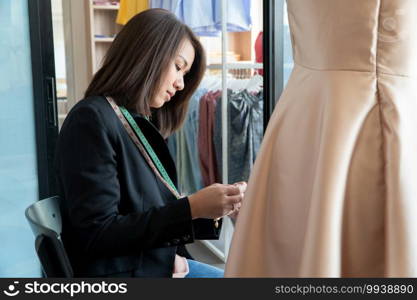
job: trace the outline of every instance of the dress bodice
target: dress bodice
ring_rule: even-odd
[[[288,6],[288,11],[295,63],[308,68],[320,70],[343,70],[381,73],[404,76],[415,76],[417,72],[417,56],[412,54],[417,50],[417,0],[287,0]]]

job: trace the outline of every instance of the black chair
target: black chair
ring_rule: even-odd
[[[35,236],[35,248],[42,267],[45,277],[73,277],[73,271],[63,244],[61,239],[62,223],[60,209],[60,198],[57,196],[41,200],[33,204],[26,209],[25,215]]]

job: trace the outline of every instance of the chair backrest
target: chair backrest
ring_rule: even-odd
[[[62,223],[60,209],[60,198],[57,196],[41,200],[34,203],[25,210],[25,215],[35,236],[35,248],[42,266],[43,271],[47,277],[73,277],[73,271],[63,244],[61,239]]]

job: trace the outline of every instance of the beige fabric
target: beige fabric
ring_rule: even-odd
[[[406,276],[417,277],[417,17],[417,0],[287,0],[293,46],[295,67],[284,92],[272,116],[253,170],[237,223],[226,267],[226,277],[331,277]]]

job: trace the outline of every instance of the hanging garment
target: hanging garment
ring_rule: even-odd
[[[150,3],[151,8],[163,8],[172,12],[181,20],[191,28],[197,35],[204,36],[220,36],[222,15],[221,10],[221,0],[151,0]],[[227,3],[228,6],[226,20],[227,32],[234,32],[249,31],[251,28],[251,0],[228,0]]]
[[[231,97],[229,104],[229,122],[230,126],[229,135],[230,146],[229,165],[229,182],[232,183],[240,181],[247,181],[259,150],[263,135],[263,107],[262,94],[252,95],[246,89]]]
[[[188,111],[183,127],[176,133],[177,141],[177,159],[176,159],[179,181],[179,189],[182,194],[187,195],[194,193],[201,189],[203,187],[200,167],[198,147],[198,138],[199,112],[200,98],[207,93],[207,89],[198,89],[193,95],[190,100]]]
[[[227,20],[226,18],[228,32],[232,32],[251,31],[251,0],[228,0],[227,3]],[[223,0],[215,0],[214,2],[215,10],[214,8],[216,28],[221,32],[222,15],[221,8]]]
[[[255,52],[255,59],[257,63],[263,63],[263,31],[260,31],[256,39],[254,48]],[[263,69],[257,69],[256,72],[258,74],[262,76],[263,76]]]
[[[228,130],[228,182],[231,183],[248,180],[251,171],[263,137],[263,92],[255,94],[244,90],[234,93],[228,89],[228,122],[227,126]],[[216,157],[220,178],[222,173],[222,110],[221,99],[219,99],[216,110],[214,134],[214,141],[216,153]]]
[[[215,115],[217,100],[221,93],[220,91],[213,92],[209,91],[200,99],[199,116],[198,147],[201,172],[204,187],[212,184],[221,182],[217,168],[216,156],[213,141],[213,136]]]
[[[216,28],[215,15],[215,9],[214,0],[197,1],[193,0],[182,0],[182,18],[183,22],[189,26],[197,35],[204,36],[216,36],[220,35],[220,31]]]
[[[148,1],[149,0],[120,0],[120,6],[117,17],[116,22],[117,23],[123,25],[125,25],[132,17],[141,12],[149,8]]]
[[[223,161],[222,140],[223,134],[222,130],[223,126],[222,113],[223,110],[222,97],[221,93],[218,98],[218,104],[216,108],[214,124],[213,139],[214,146],[215,150],[217,169],[219,174],[219,178],[223,179],[223,169],[222,171]],[[227,89],[227,99],[230,99],[233,93],[231,89]],[[234,155],[230,150],[230,140],[228,139],[229,155]],[[230,126],[228,122],[227,126],[228,134],[228,138],[230,134]],[[228,121],[230,120],[230,116],[228,116]],[[230,158],[230,156],[227,157]]]
[[[170,11],[176,15],[180,20],[183,20],[182,4],[182,0],[150,0],[150,7],[153,8],[162,8]]]
[[[293,41],[295,68],[271,118],[249,182],[236,227],[226,267],[226,277],[417,277],[417,51],[417,0],[288,0],[288,12]]]

